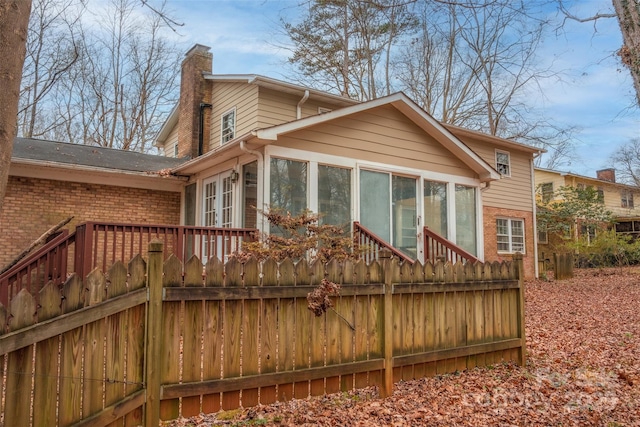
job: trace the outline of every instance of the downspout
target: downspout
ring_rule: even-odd
[[[530,172],[532,181],[531,182],[532,189],[533,211],[533,225],[534,251],[534,277],[539,279],[538,252],[537,215],[536,198],[535,178],[534,165],[534,160],[543,153],[539,151],[533,154],[533,158],[531,160]]]
[[[245,140],[244,139],[240,141],[240,149],[244,152],[253,155],[257,157],[257,161],[258,187],[256,205],[257,203],[256,210],[263,206],[264,200],[264,156],[258,151],[247,148],[245,144]],[[264,232],[265,229],[264,224],[264,215],[259,215],[263,218],[259,222],[258,219],[256,225],[260,232]]]
[[[298,102],[296,111],[297,111],[296,119],[301,119],[302,113],[302,105],[306,102],[310,95],[308,90],[305,90],[304,95],[299,102]]]
[[[203,110],[206,108],[211,108],[213,104],[204,103],[200,103],[199,114],[199,132],[198,147],[198,151],[197,155],[199,156],[203,154],[204,146],[204,140],[203,142],[204,134],[204,115]]]

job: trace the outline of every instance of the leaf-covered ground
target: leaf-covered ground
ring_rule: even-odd
[[[528,360],[526,368],[504,364],[443,376],[404,382],[396,385],[393,396],[381,400],[374,388],[303,400],[296,400],[248,409],[172,421],[167,424],[173,427],[225,425],[246,426],[256,425],[311,426],[468,426],[491,425],[495,426],[530,425],[553,426],[640,426],[640,269],[612,269],[608,270],[577,270],[574,279],[563,281],[529,281],[526,290],[526,317]]]

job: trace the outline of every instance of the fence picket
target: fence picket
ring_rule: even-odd
[[[127,361],[125,375],[126,380],[125,391],[125,395],[131,395],[142,388],[142,383],[144,379],[144,357],[145,335],[145,305],[140,305],[129,310],[127,314],[126,341],[126,357]],[[128,262],[128,291],[131,292],[146,286],[146,263],[139,253],[132,259]],[[133,426],[140,426],[143,422],[143,418],[142,407],[138,407],[126,415],[124,423],[126,427]]]
[[[260,314],[260,373],[270,373],[277,372],[278,368],[278,356],[277,352],[278,342],[279,326],[277,321],[279,316],[279,308],[281,300],[277,298],[272,298],[268,299],[263,299]],[[263,263],[262,270],[262,278],[261,285],[265,287],[272,287],[277,285],[278,266],[274,259],[270,259]],[[266,404],[274,403],[278,400],[277,389],[277,385],[272,385],[260,388],[260,404]],[[291,336],[281,338],[287,341]],[[293,266],[291,266],[289,271],[293,271]]]
[[[259,374],[259,344],[261,329],[259,320],[261,308],[261,300],[254,298],[244,299],[244,312],[242,328],[242,352],[243,356],[242,369],[242,376],[255,375]],[[260,284],[259,267],[256,258],[252,258],[244,264],[243,277],[245,287],[255,287]],[[259,402],[259,397],[258,388],[242,389],[242,403],[244,407],[256,406]]]
[[[59,361],[58,357],[59,335],[38,343],[36,348],[34,386],[34,409],[34,425],[56,425],[56,399],[50,398],[57,393],[57,373]],[[38,321],[42,322],[60,315],[62,311],[62,296],[57,285],[50,281],[40,292],[39,299],[40,307],[38,311]]]
[[[6,389],[5,394],[7,402],[12,402],[5,407],[5,423],[6,427],[20,426],[30,419],[31,399],[31,378],[33,367],[33,345],[8,353]],[[36,301],[26,289],[22,289],[10,302],[10,312],[9,331],[15,331],[35,323]]]
[[[223,378],[233,378],[241,376],[241,367],[240,369],[242,355],[241,338],[241,330],[244,313],[243,312],[243,302],[240,300],[224,300],[224,310],[223,333],[224,337],[223,374]],[[240,287],[242,284],[242,264],[234,258],[225,264],[225,286],[229,288]],[[227,410],[238,408],[240,404],[240,390],[235,391],[225,391],[222,395],[222,409]]]
[[[203,335],[204,350],[203,353],[203,380],[215,380],[221,378],[222,336],[222,303],[218,300],[207,300],[205,303],[205,309]],[[214,288],[222,287],[223,283],[223,266],[220,260],[216,257],[212,257],[208,261],[205,268],[205,287]],[[218,412],[221,407],[221,392],[215,392],[202,395],[202,411],[206,413]]]
[[[83,401],[83,408],[82,413],[84,417],[90,416],[100,411],[103,407],[104,389],[105,381],[103,368],[105,363],[104,357],[106,330],[106,319],[103,318],[86,325],[85,329],[83,346],[84,348],[84,360]],[[103,273],[97,269],[93,269],[87,276],[85,280],[85,285],[88,297],[85,303],[85,307],[94,306],[105,300],[106,294],[106,281]]]
[[[161,347],[163,350],[161,354],[161,367],[162,383],[179,383],[180,375],[181,366],[184,362],[182,357],[186,354],[181,352],[181,310],[182,302],[174,302],[166,301],[162,303],[162,335],[163,343]],[[182,283],[182,264],[178,258],[172,254],[164,263],[164,268],[163,287],[179,287]],[[175,399],[165,399],[160,402],[160,418],[163,420],[170,420],[179,417],[179,399]],[[157,357],[154,355],[148,355],[148,357]]]
[[[204,300],[199,300],[195,301],[186,301],[184,305],[184,321],[182,330],[183,344],[183,354],[191,355],[188,357],[184,357],[184,361],[182,375],[182,382],[192,382],[199,381],[201,377],[202,353],[202,341],[204,306]],[[203,278],[203,266],[199,258],[195,254],[186,262],[184,270],[184,280],[182,285],[185,287],[203,287],[204,283]],[[189,396],[182,399],[182,416],[189,417],[200,414],[201,410],[201,400],[200,396]]]

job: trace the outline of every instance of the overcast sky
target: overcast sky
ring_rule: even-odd
[[[621,69],[615,53],[621,44],[620,31],[616,19],[599,20],[595,29],[593,23],[579,23],[568,20],[561,30],[545,39],[540,52],[542,60],[551,62],[554,68],[562,73],[562,78],[544,81],[543,95],[532,96],[531,102],[547,117],[552,117],[559,123],[578,127],[576,134],[576,158],[560,169],[594,177],[597,169],[612,167],[608,157],[623,143],[634,137],[640,137],[640,111],[632,107],[634,99],[633,86],[627,70]],[[278,22],[280,15],[295,19],[298,0],[167,0],[167,6],[178,21],[184,23],[172,37],[186,50],[196,43],[210,46],[214,57],[213,72],[220,74],[258,74],[286,80],[286,69],[283,65],[289,52],[277,46],[287,42],[278,31]],[[598,12],[611,12],[611,0],[580,1],[581,9],[573,9],[583,17]],[[555,19],[556,13],[550,10]]]

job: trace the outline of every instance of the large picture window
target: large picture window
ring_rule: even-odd
[[[497,218],[496,220],[497,236],[497,246],[498,252],[503,252],[512,253],[519,252],[524,253],[525,249],[524,238],[524,220],[520,219],[509,219]]]

